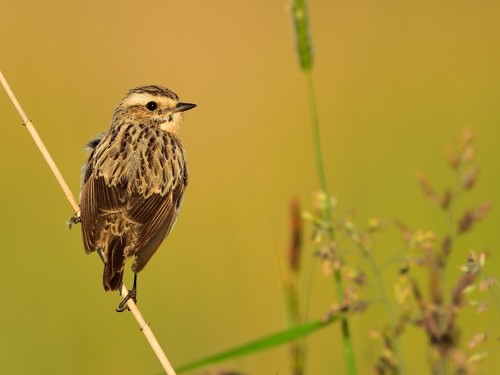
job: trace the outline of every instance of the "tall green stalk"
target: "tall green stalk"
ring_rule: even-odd
[[[323,220],[329,224],[327,231],[330,243],[334,241],[334,232],[332,222],[332,207],[326,177],[322,153],[320,132],[313,83],[312,74],[310,70],[305,72],[307,82],[309,99],[311,112],[311,118],[313,138],[313,144],[315,155],[316,168],[321,189],[325,194],[327,198],[323,213]],[[348,374],[352,375],[357,373],[353,344],[348,319],[345,315],[341,321],[341,330],[343,339],[345,359],[347,364]],[[337,293],[337,297],[339,301],[344,301],[345,293],[343,282],[340,269],[334,268],[333,274]]]
[[[309,98],[309,102],[311,113],[311,118],[313,142],[313,146],[315,154],[315,158],[316,168],[321,189],[329,198],[328,192],[328,188],[324,165],[322,153],[320,131],[313,83],[312,72],[310,71],[305,71],[305,73]],[[331,200],[328,198],[326,202],[326,207],[324,211],[324,215],[328,222],[331,223],[331,213],[332,209],[331,204]],[[333,238],[334,235],[333,230],[333,226],[329,225],[329,235]]]
[[[327,197],[325,206],[323,212],[323,220],[329,224],[328,229],[328,235],[330,242],[334,242],[334,234],[332,222],[332,208],[325,171],[322,153],[320,131],[315,97],[314,92],[312,73],[313,61],[313,53],[309,30],[308,10],[306,0],[292,0],[292,14],[298,55],[301,68],[306,77],[307,86],[311,113],[311,120],[316,167],[321,189]],[[343,341],[344,352],[348,374],[353,375],[357,374],[356,364],[352,339],[348,319],[345,315],[341,321],[341,329]],[[339,301],[344,301],[345,293],[342,277],[339,269],[335,268],[334,273],[334,277],[337,293],[337,297]]]

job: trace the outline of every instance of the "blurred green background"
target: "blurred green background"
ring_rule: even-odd
[[[161,84],[174,90],[182,100],[199,104],[186,115],[182,134],[190,169],[190,181],[180,218],[171,235],[139,278],[139,306],[173,364],[179,365],[286,327],[278,259],[288,245],[288,202],[296,195],[307,210],[318,186],[313,155],[306,84],[297,64],[288,1],[145,1],[31,1],[3,2],[0,7],[0,66],[75,194],[79,188],[80,168],[86,157],[82,149],[89,137],[108,128],[112,112],[127,90],[141,84]],[[339,198],[341,210],[354,209],[360,223],[375,215],[389,221],[400,218],[415,228],[444,228],[444,219],[422,196],[414,179],[415,170],[423,170],[440,190],[454,182],[444,160],[445,148],[468,126],[475,133],[481,172],[478,186],[462,200],[463,208],[489,199],[495,204],[492,213],[459,243],[451,260],[450,280],[454,280],[468,250],[492,249],[486,272],[498,277],[500,265],[498,229],[500,106],[500,3],[496,1],[421,1],[414,3],[390,1],[310,1],[312,33],[315,55],[314,76],[326,166],[331,191]],[[2,125],[0,219],[2,237],[0,374],[104,374],[153,374],[162,370],[131,315],[113,312],[121,297],[102,291],[102,264],[96,255],[84,255],[79,226],[70,232],[65,224],[73,212],[5,94],[0,96],[0,117]],[[344,363],[338,326],[333,325],[309,338],[307,374],[344,373]],[[366,373],[378,354],[378,345],[367,337],[369,329],[383,326],[382,308],[376,304],[366,313],[351,320],[360,373]],[[252,374],[290,374],[286,346],[216,366]],[[335,300],[334,283],[313,269],[310,318],[320,318]],[[427,360],[424,335],[414,328],[404,339],[407,368],[418,374]],[[499,311],[498,305],[484,317],[466,313],[461,321],[464,342],[478,329],[498,333]],[[391,228],[376,245],[376,258],[385,261],[403,246],[397,231]],[[491,374],[500,364],[496,337],[491,337],[493,354],[481,368]],[[384,270],[387,281],[395,279],[397,268]],[[312,247],[308,244],[303,258],[310,264]],[[125,282],[130,285],[133,279],[128,271]]]

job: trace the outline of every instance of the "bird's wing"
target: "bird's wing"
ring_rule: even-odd
[[[118,214],[132,225],[133,239],[133,248],[127,250],[126,256],[136,254],[136,260],[132,266],[133,272],[138,272],[144,267],[171,229],[176,220],[179,207],[181,203],[188,176],[186,167],[180,169],[171,182],[170,187],[167,192],[155,191],[145,194],[129,192],[135,188],[127,189],[127,182],[123,180],[115,185],[108,185],[104,176],[94,177],[94,173],[90,167],[86,171],[82,188],[81,217],[84,245],[87,252],[95,251],[100,235],[99,231],[104,227],[106,218],[111,214]]]
[[[136,255],[136,260],[132,266],[132,270],[137,273],[144,267],[168,234],[176,221],[178,209],[181,202],[184,189],[183,182],[179,181],[170,191],[163,195],[159,193],[154,193],[147,198],[137,195],[128,199],[128,204],[125,218],[133,222],[142,224],[138,229],[135,245],[137,250]]]
[[[125,201],[126,191],[126,185],[122,184],[115,186],[108,186],[103,177],[94,178],[93,176],[87,177],[87,175],[82,187],[81,210],[81,216],[82,230],[85,250],[88,253],[96,250],[98,240],[100,234],[98,230],[102,229],[106,214],[123,212],[126,208],[127,204]]]

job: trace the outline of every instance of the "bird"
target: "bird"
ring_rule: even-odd
[[[137,300],[137,275],[146,265],[175,224],[188,182],[188,173],[184,148],[179,137],[179,131],[183,121],[183,112],[193,109],[197,104],[180,102],[176,93],[157,84],[136,87],[128,91],[114,112],[109,130],[88,141],[89,157],[82,169],[79,221],[81,225],[84,248],[87,254],[96,251],[100,254],[104,263],[103,284],[105,291],[118,290],[122,285],[124,270],[127,259],[134,257],[131,269],[134,274],[134,284],[117,308],[118,312],[125,311],[128,299]]]

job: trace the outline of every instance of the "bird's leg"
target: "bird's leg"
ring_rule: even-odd
[[[127,306],[127,301],[132,298],[134,302],[137,303],[137,275],[138,274],[134,273],[134,278],[133,287],[132,289],[128,291],[128,293],[116,309],[117,312],[122,312],[129,308]]]

